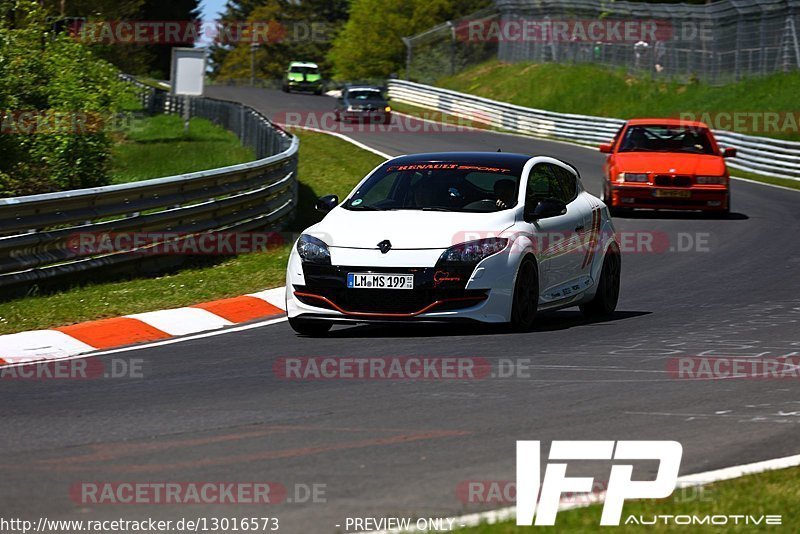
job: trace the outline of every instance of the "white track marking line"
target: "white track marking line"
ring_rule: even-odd
[[[735,176],[731,176],[731,179],[733,179],[750,183],[758,185],[767,186],[794,192],[800,192],[800,189],[794,188],[789,187],[776,184],[771,184],[750,179]]]
[[[675,488],[695,487],[738,478],[744,476],[793,467],[800,466],[800,455],[785,457],[687,475],[679,477]],[[446,518],[446,522],[451,519],[456,528],[476,526],[483,524],[492,524],[515,519],[516,506],[496,510]],[[604,501],[605,492],[583,495],[580,502],[562,502],[558,510],[566,510],[587,507]],[[360,534],[397,534],[407,532],[423,532],[419,530],[394,530],[374,531]]]
[[[388,160],[395,157],[376,149],[338,132],[332,132],[311,127],[294,125],[288,126],[280,123],[276,123],[284,129],[289,131],[293,128],[298,128],[304,130],[330,135],[346,141],[362,149],[370,152]]]

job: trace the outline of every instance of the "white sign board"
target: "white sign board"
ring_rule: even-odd
[[[172,48],[171,76],[171,90],[173,94],[181,95],[201,96],[203,93],[207,54],[205,49],[199,48]]]

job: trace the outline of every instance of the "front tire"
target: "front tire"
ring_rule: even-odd
[[[288,320],[290,327],[297,333],[304,336],[313,337],[322,337],[326,335],[332,327],[332,324],[327,322],[321,321],[310,320],[299,318],[290,318]]]
[[[623,208],[617,207],[613,205],[613,199],[608,186],[604,183],[603,189],[600,196],[601,201],[606,204],[610,215],[617,217],[622,216],[630,215],[632,210],[628,208]]]
[[[726,219],[730,217],[731,210],[730,199],[730,194],[728,194],[726,200],[726,207],[722,210],[717,211],[712,213],[714,217],[720,219]]]
[[[537,265],[531,256],[526,256],[521,263],[517,275],[512,299],[511,326],[515,331],[524,332],[530,331],[533,328],[538,307],[539,294],[538,271]]]
[[[614,313],[618,302],[620,288],[621,270],[621,256],[619,250],[616,245],[611,245],[606,253],[603,264],[596,294],[592,300],[579,306],[580,309],[584,316],[591,318],[608,316]]]

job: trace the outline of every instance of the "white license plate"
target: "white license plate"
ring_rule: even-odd
[[[414,281],[414,274],[366,273],[348,273],[347,278],[347,287],[353,289],[413,289]]]
[[[655,197],[668,198],[691,198],[691,192],[688,190],[655,190]]]

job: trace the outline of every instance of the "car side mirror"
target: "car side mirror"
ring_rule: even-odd
[[[527,204],[524,209],[524,219],[526,222],[559,216],[567,213],[567,206],[563,201],[553,198],[547,198],[540,201],[534,206]]]
[[[338,204],[339,200],[337,195],[328,195],[319,198],[316,203],[315,207],[316,211],[323,213],[327,213],[334,209]]]
[[[599,151],[602,153],[611,153],[612,151],[612,144],[602,144],[600,145],[599,146]]]
[[[722,155],[725,158],[737,157],[737,149],[732,147],[728,147],[726,148],[725,148]]]

